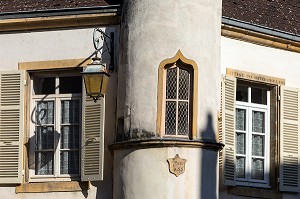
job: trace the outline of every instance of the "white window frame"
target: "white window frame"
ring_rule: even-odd
[[[270,92],[271,91],[267,90],[267,104],[265,105],[261,104],[251,103],[251,88],[258,86],[244,85],[248,88],[248,102],[236,101],[236,109],[246,109],[246,151],[245,158],[246,156],[245,171],[245,178],[238,178],[236,177],[235,181],[237,185],[257,187],[261,187],[268,188],[270,187],[269,181],[270,177]],[[265,135],[264,158],[264,180],[251,179],[251,161],[253,157],[252,154],[252,135],[260,133],[253,133],[251,129],[252,129],[252,111],[256,111],[265,112],[265,133],[261,135]],[[235,154],[235,160],[237,156],[242,156]],[[235,135],[237,130],[235,128]],[[237,87],[239,84],[237,82]],[[258,158],[262,159],[261,157]]]
[[[82,111],[82,93],[64,94],[59,94],[59,90],[57,86],[59,85],[59,77],[80,76],[80,73],[68,72],[65,71],[61,73],[41,73],[33,74],[33,77],[37,76],[38,77],[55,77],[55,94],[49,94],[35,95],[33,91],[34,79],[35,78],[31,78],[30,113],[30,118],[35,118],[35,106],[37,102],[42,100],[45,101],[54,101],[54,131],[60,132],[61,123],[60,119],[61,111],[61,101],[66,100],[79,100],[80,105],[79,112],[79,149],[78,147],[79,155],[79,174],[59,174],[60,166],[60,138],[56,146],[53,147],[55,148],[54,155],[54,162],[53,175],[35,175],[35,168],[29,168],[29,182],[36,182],[59,181],[65,181],[80,180],[81,164],[81,146],[80,148],[82,129],[82,119],[81,115]],[[31,140],[29,149],[32,156],[31,159],[34,166],[35,164],[35,140]],[[34,137],[35,126],[34,122],[30,121],[30,137]]]
[[[190,137],[192,125],[191,126],[192,118],[192,111],[193,85],[193,71],[189,67],[185,67],[184,64],[185,63],[177,65],[176,61],[173,65],[164,69],[164,89],[163,100],[164,98],[163,107],[163,113],[162,117],[164,118],[162,124],[162,128],[164,132],[164,137],[189,138]],[[165,128],[166,120],[166,103],[169,102],[176,102],[176,131],[174,135],[170,134],[166,134]],[[178,106],[179,102],[187,102],[188,104],[188,131],[186,135],[179,135],[178,132]],[[178,99],[179,85],[179,69],[182,69],[188,71],[189,75],[189,99],[187,100],[182,100]],[[177,78],[177,89],[176,87],[177,98],[175,99],[167,99],[166,95],[167,91],[167,72],[169,69],[173,69],[176,68]]]

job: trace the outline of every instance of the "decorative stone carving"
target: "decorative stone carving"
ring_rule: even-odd
[[[181,173],[182,175],[185,171],[185,164],[187,160],[185,159],[180,158],[178,154],[175,154],[177,155],[173,158],[170,158],[167,160],[169,165],[169,169],[170,173],[173,173],[177,178]]]

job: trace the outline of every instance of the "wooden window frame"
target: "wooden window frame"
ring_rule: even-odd
[[[158,100],[157,109],[157,133],[159,137],[167,137],[184,138],[195,139],[197,135],[197,126],[198,98],[198,67],[195,61],[185,58],[179,49],[177,53],[174,57],[167,59],[163,60],[160,64],[158,70],[158,95],[157,102]],[[166,74],[166,68],[167,68],[173,65],[180,60],[187,67],[190,72],[191,70],[191,77],[190,90],[192,94],[190,101],[191,107],[189,108],[191,113],[189,118],[190,124],[190,133],[186,136],[170,135],[166,135],[164,127],[165,127],[165,113],[164,115],[165,107],[165,102]]]

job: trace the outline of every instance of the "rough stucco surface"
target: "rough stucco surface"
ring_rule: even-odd
[[[100,6],[104,6],[115,5],[120,4],[121,0],[1,0],[0,3],[0,13],[9,12],[29,11],[42,10],[52,9],[73,8],[85,7]]]
[[[124,115],[125,133],[129,130],[132,138],[140,138],[150,135],[155,135],[156,131],[157,107],[157,98],[158,68],[161,61],[175,56],[179,48],[186,58],[194,60],[198,66],[198,105],[197,138],[216,139],[217,109],[219,101],[220,81],[220,38],[221,16],[221,1],[194,0],[184,1],[167,0],[160,1],[145,0],[141,1],[129,0],[124,2],[121,27],[122,29],[121,38],[122,44],[120,60],[119,83],[119,90],[123,92],[119,96],[119,110],[118,117]]]
[[[163,148],[154,148],[134,150],[116,150],[114,156],[114,194],[113,198],[116,199],[198,199],[214,199],[218,198],[218,194],[216,186],[218,181],[217,170],[217,152],[198,148],[188,148],[167,147]],[[169,158],[174,158],[176,154],[187,160],[185,166],[185,172],[177,177],[173,174],[169,172],[169,168],[167,160]]]
[[[292,33],[296,34],[300,34],[300,5],[299,0],[223,0],[222,5],[223,3],[223,16],[224,16],[244,21],[254,24],[260,25]]]

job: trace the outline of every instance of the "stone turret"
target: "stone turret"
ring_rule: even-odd
[[[186,1],[170,0],[161,1],[145,0],[124,0],[121,22],[120,49],[120,61],[118,71],[118,108],[117,113],[118,123],[117,142],[110,147],[114,152],[114,198],[127,198],[134,199],[145,198],[218,198],[217,188],[218,182],[217,167],[218,151],[221,146],[217,140],[217,107],[219,107],[220,79],[221,0],[190,0]],[[174,79],[175,91],[177,97],[173,98],[168,95],[172,90],[169,85],[172,78]],[[187,85],[182,86],[181,80]],[[177,80],[172,75],[176,76]]]

